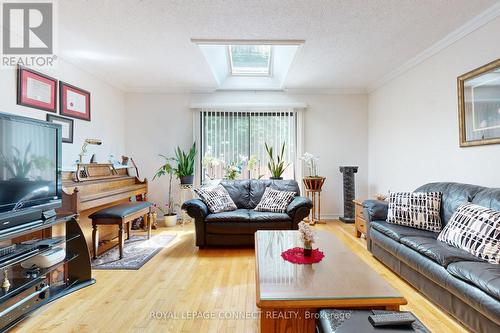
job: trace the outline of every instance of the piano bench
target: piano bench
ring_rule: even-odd
[[[152,225],[151,214],[151,203],[144,201],[140,201],[136,202],[130,202],[117,205],[103,209],[94,213],[89,216],[92,220],[92,227],[93,259],[97,258],[99,243],[99,234],[98,225],[117,225],[119,230],[118,236],[119,238],[119,258],[123,259],[124,237],[124,226],[127,225],[127,239],[130,239],[130,234],[131,222],[138,218],[143,217],[145,225],[148,230],[148,240],[151,236],[151,229]]]

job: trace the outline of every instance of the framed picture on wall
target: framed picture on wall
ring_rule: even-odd
[[[57,79],[48,76],[25,67],[19,66],[17,72],[17,104],[55,113],[57,110]]]
[[[74,120],[50,114],[47,114],[47,121],[54,123],[59,124],[62,126],[62,142],[65,143],[73,143],[74,131]]]
[[[90,121],[91,120],[90,101],[90,92],[84,90],[71,85],[61,81],[60,84],[60,114],[64,116]]]
[[[500,144],[500,58],[494,61],[458,77],[457,82],[458,89],[459,115],[460,146],[464,147],[491,144]]]

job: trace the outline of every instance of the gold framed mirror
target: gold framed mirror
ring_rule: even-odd
[[[457,78],[459,115],[460,146],[465,147],[500,143],[500,58],[494,61],[462,75]]]

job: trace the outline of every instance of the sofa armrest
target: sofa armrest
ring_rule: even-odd
[[[186,211],[189,216],[193,218],[198,219],[200,218],[203,219],[209,214],[209,210],[207,206],[202,200],[198,199],[193,199],[187,201],[183,203],[182,208],[182,209]]]
[[[292,219],[292,229],[298,229],[298,225],[303,219],[309,215],[310,210],[312,207],[312,201],[306,197],[296,196],[288,206],[286,212]]]
[[[363,214],[366,221],[366,228],[367,248],[370,252],[372,248],[372,245],[370,236],[371,222],[377,220],[381,220],[385,221],[387,219],[388,209],[388,202],[379,200],[365,200],[363,203]]]
[[[209,214],[209,210],[206,204],[202,200],[198,199],[193,199],[188,201],[187,201],[182,205],[182,209],[186,211],[189,216],[195,219],[194,223],[195,225],[195,229],[196,245],[201,248],[205,247],[206,243],[205,234],[205,217]]]
[[[311,209],[312,207],[312,201],[309,199],[304,197],[298,196],[296,196],[288,206],[286,212],[289,216],[293,218],[298,209],[302,208],[306,208]]]
[[[366,221],[369,222],[376,220],[386,220],[388,211],[388,202],[379,200],[365,200],[363,203],[363,214]]]

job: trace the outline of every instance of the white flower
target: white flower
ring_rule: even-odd
[[[303,242],[309,242],[313,243],[314,241],[314,233],[312,229],[311,229],[309,225],[302,221],[298,225],[299,229],[300,237]]]
[[[303,154],[303,155],[300,159],[304,161],[309,170],[309,175],[312,176],[317,176],[317,163],[319,160],[320,159],[310,153],[307,152]]]

